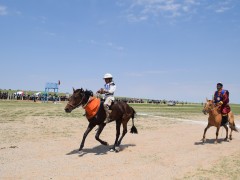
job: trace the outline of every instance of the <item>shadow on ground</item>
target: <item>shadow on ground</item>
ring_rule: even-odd
[[[109,146],[100,145],[96,146],[92,148],[85,148],[81,151],[80,151],[77,149],[73,150],[65,155],[68,155],[79,154],[79,157],[81,157],[85,155],[86,154],[92,153],[93,154],[98,155],[102,155],[107,154],[110,150],[112,146]],[[123,144],[125,145],[120,145],[120,151],[122,151],[127,148],[129,147],[133,147],[137,145],[133,144]]]
[[[215,144],[214,141],[215,143],[215,139],[206,139],[205,143],[203,143],[201,139],[200,141],[194,143],[194,145],[198,145],[211,144]],[[228,140],[226,141],[225,138],[220,138],[219,140],[218,138],[218,143],[216,144],[221,144],[222,142],[230,142],[230,140]]]

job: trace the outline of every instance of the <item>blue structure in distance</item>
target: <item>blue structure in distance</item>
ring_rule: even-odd
[[[50,90],[53,90],[54,91],[54,95],[58,95],[59,85],[61,83],[46,83],[45,88],[45,96],[44,94],[45,97],[43,98],[45,103],[45,101],[48,101],[49,94]]]

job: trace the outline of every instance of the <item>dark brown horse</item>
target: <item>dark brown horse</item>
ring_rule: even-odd
[[[127,124],[131,117],[132,118],[132,122],[133,124],[131,129],[131,133],[137,133],[137,129],[134,125],[134,120],[135,110],[131,107],[125,102],[119,101],[120,102],[115,102],[111,107],[112,112],[111,113],[109,117],[112,120],[109,122],[116,121],[116,137],[115,142],[112,149],[117,152],[119,150],[115,149],[120,145],[123,138],[127,132]],[[106,114],[102,102],[97,113],[95,117],[88,119],[89,123],[87,129],[84,134],[83,137],[79,150],[80,151],[82,150],[84,146],[85,140],[90,131],[97,125],[99,126],[96,134],[95,137],[97,141],[104,145],[108,145],[108,143],[100,139],[99,137],[106,124],[104,121],[106,117]],[[92,92],[87,90],[85,92],[82,88],[75,90],[73,87],[73,94],[70,98],[68,103],[65,108],[65,112],[69,113],[76,108],[80,106],[85,106],[92,95]],[[123,130],[122,135],[119,140],[120,133],[120,129],[121,123],[123,126]]]

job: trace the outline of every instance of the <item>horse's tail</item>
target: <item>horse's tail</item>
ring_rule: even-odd
[[[132,121],[132,127],[130,131],[131,133],[138,134],[137,128],[136,128],[134,124],[134,120],[136,112],[131,106],[132,112],[132,117],[131,115]]]
[[[235,131],[238,132],[239,132],[239,130],[236,126],[234,121],[232,125],[230,123],[230,128]]]

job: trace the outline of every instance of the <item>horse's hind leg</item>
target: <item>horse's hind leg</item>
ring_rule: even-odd
[[[231,130],[229,135],[229,139],[232,140],[232,132],[235,128],[236,130],[234,120],[234,116],[232,112],[230,112],[228,116],[229,120],[228,118],[229,122],[229,126]]]
[[[222,126],[226,129],[226,136],[224,140],[227,141],[228,139],[228,129],[227,125]]]
[[[208,124],[206,128],[204,130],[203,139],[202,140],[204,144],[206,141],[206,140],[205,136],[207,131],[209,127],[212,127]]]
[[[121,120],[116,120],[116,137],[114,145],[112,149],[115,151],[117,150],[115,148],[117,145],[120,134],[120,132]]]
[[[99,137],[106,124],[105,123],[101,123],[103,124],[100,124],[97,132],[95,136],[95,139],[101,143],[103,145],[108,145],[108,143],[104,141],[102,141]]]
[[[120,145],[123,138],[127,132],[127,123],[124,122],[123,125],[123,130],[122,135],[119,140],[117,144],[118,147]]]

